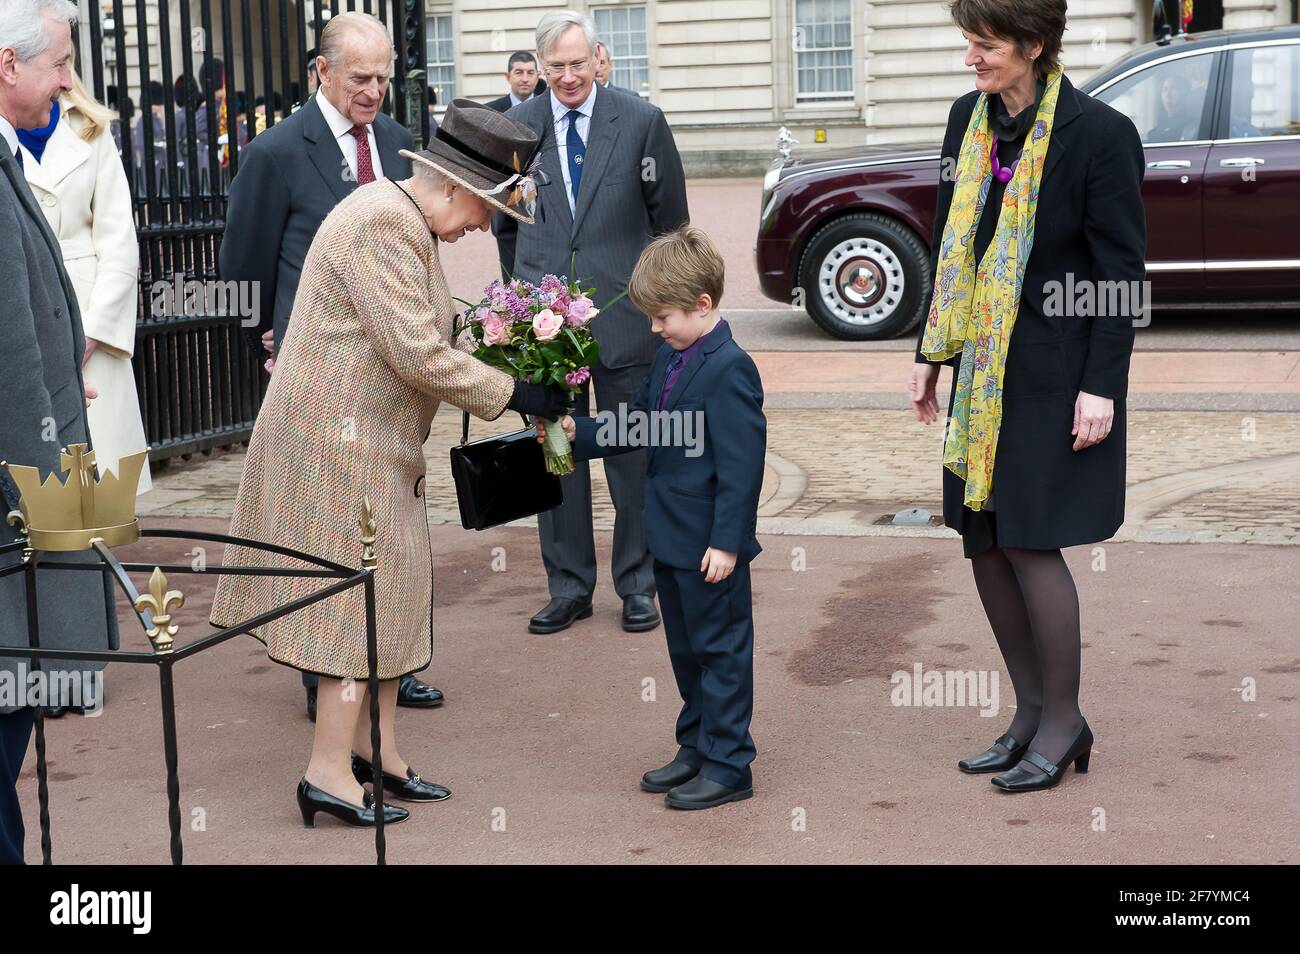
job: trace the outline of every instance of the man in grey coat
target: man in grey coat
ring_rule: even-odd
[[[26,183],[18,155],[16,130],[47,126],[52,100],[71,89],[72,44],[71,25],[77,21],[77,8],[67,0],[0,0],[0,236],[0,288],[5,289],[0,307],[0,408],[0,460],[39,467],[42,478],[60,471],[60,449],[72,443],[89,443],[85,411],[87,395],[94,396],[81,377],[85,342],[76,296],[62,263],[60,248]],[[85,674],[102,669],[103,663],[50,660],[42,663],[44,698],[28,693],[30,661],[0,654],[0,863],[22,864],[24,829],[15,787],[31,736],[35,703],[78,704]],[[41,569],[38,574],[38,614],[41,645],[48,648],[102,650],[118,647],[112,589],[105,575],[83,571]],[[29,646],[24,573],[0,578],[0,646]],[[0,489],[5,513],[18,509],[19,493],[6,471],[0,470]],[[93,553],[58,554],[59,561],[99,562]],[[0,524],[0,545],[16,542],[15,528]],[[20,562],[21,552],[0,556],[0,568]]]
[[[316,63],[320,84],[314,96],[286,119],[255,137],[239,155],[239,168],[230,188],[226,227],[218,259],[223,280],[256,283],[260,311],[259,320],[248,327],[249,344],[260,356],[265,349],[277,354],[287,332],[303,264],[317,230],[336,205],[360,186],[380,178],[402,180],[412,176],[411,163],[398,152],[415,148],[410,132],[380,111],[390,83],[394,53],[388,29],[376,18],[356,10],[334,15],[322,32]],[[437,707],[444,701],[441,691],[408,674],[400,680],[398,705],[419,708]],[[315,722],[317,676],[304,672],[308,717]]]
[[[506,115],[535,129],[541,138],[541,167],[550,182],[538,188],[538,211],[532,226],[498,215],[495,229],[503,268],[511,275],[534,283],[547,273],[581,279],[595,287],[598,307],[623,292],[640,253],[655,235],[678,228],[689,220],[683,167],[669,126],[659,108],[625,91],[613,92],[595,82],[597,45],[592,18],[569,10],[545,14],[537,27],[536,47],[548,85],[547,92],[510,108]],[[588,463],[581,463],[563,481],[565,502],[557,509],[539,515],[539,536],[552,600],[529,622],[531,633],[554,633],[591,614],[596,572]],[[644,507],[645,455],[642,451],[606,460],[605,471],[616,512],[611,569],[616,591],[623,601],[622,628],[632,632],[652,629],[659,624],[652,564],[645,542]],[[600,361],[591,370],[599,408],[614,411],[633,400],[662,341],[651,330],[649,319],[625,297],[593,319],[591,328],[600,346]],[[583,388],[574,414],[589,414],[589,392]]]

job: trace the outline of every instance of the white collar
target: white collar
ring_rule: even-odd
[[[338,111],[322,92],[318,91],[316,96],[320,110],[335,139],[339,139],[344,135],[348,134],[355,124]],[[372,131],[371,124],[366,124],[367,133]]]
[[[16,157],[18,153],[19,146],[19,142],[16,131],[6,118],[0,114],[0,136],[2,136],[8,145],[12,154]]]
[[[594,106],[594,100],[600,87],[599,83],[593,81],[588,97],[575,108],[582,114],[590,119],[593,114]],[[569,107],[563,105],[551,90],[551,98],[554,122],[558,123],[565,119],[569,111]]]

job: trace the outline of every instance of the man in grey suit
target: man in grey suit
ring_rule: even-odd
[[[537,26],[537,48],[548,83],[548,92],[512,107],[506,115],[530,126],[541,136],[541,167],[550,181],[538,189],[538,212],[531,227],[498,214],[496,231],[502,267],[513,276],[534,283],[547,273],[569,275],[595,286],[599,306],[623,292],[639,255],[654,235],[680,227],[689,219],[683,167],[668,124],[659,108],[635,96],[607,90],[594,82],[597,45],[592,18],[569,10],[546,13]],[[529,622],[531,633],[554,633],[591,614],[596,575],[589,466],[582,462],[564,479],[564,502],[559,508],[539,515],[539,536],[552,600]],[[658,626],[652,563],[646,547],[644,517],[645,456],[643,451],[606,460],[605,470],[616,512],[611,569],[616,591],[623,601],[623,628],[642,632]],[[600,313],[590,326],[600,346],[600,360],[592,370],[598,408],[614,410],[632,402],[662,341],[651,330],[649,320],[625,297]],[[589,414],[590,394],[584,387],[574,414]]]
[[[85,410],[87,397],[95,394],[82,379],[85,340],[76,295],[63,266],[60,246],[23,177],[16,130],[40,128],[48,124],[52,100],[71,89],[73,54],[70,25],[77,21],[77,8],[67,0],[0,0],[0,236],[0,289],[0,354],[4,362],[0,380],[0,460],[38,467],[43,479],[54,473],[66,480],[59,464],[63,446],[89,442]],[[103,663],[50,660],[43,663],[45,699],[27,696],[31,661],[0,654],[0,864],[23,864],[24,829],[15,784],[25,756],[36,713],[30,702],[64,706],[84,702],[83,687]],[[38,574],[37,605],[41,645],[47,648],[101,650],[118,647],[111,586],[104,574],[43,568]],[[0,578],[0,646],[29,646],[24,573]],[[0,468],[0,492],[5,513],[19,508],[19,491],[7,473]],[[60,561],[99,562],[93,553],[58,554]],[[14,527],[0,523],[0,546],[17,541]],[[0,568],[21,562],[21,551],[0,556]]]
[[[355,11],[334,15],[322,31],[316,65],[320,83],[316,93],[300,109],[254,138],[239,156],[239,169],[232,182],[219,263],[223,280],[258,282],[260,323],[249,326],[249,345],[258,353],[277,353],[287,331],[303,264],[317,229],[336,205],[359,186],[380,178],[407,179],[412,174],[410,162],[399,154],[401,149],[414,150],[413,137],[403,126],[380,112],[391,78],[394,53],[388,30],[375,16]],[[442,705],[444,694],[409,675],[400,680],[398,705],[421,708]],[[315,721],[317,676],[303,673],[309,719]]]

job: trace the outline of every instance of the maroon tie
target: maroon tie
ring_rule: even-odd
[[[357,181],[359,185],[363,185],[375,181],[375,177],[369,143],[368,131],[364,125],[356,124],[349,131],[357,141]]]

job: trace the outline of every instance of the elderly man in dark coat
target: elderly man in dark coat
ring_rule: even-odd
[[[70,27],[77,19],[77,8],[67,0],[0,0],[0,236],[0,287],[5,290],[0,312],[0,352],[4,362],[0,385],[0,460],[39,467],[42,477],[59,470],[61,448],[72,443],[89,443],[85,412],[87,389],[81,374],[85,343],[76,297],[61,260],[60,248],[28,187],[18,159],[16,130],[47,126],[51,100],[70,90],[73,54]],[[38,576],[38,609],[42,647],[103,650],[117,646],[116,624],[109,617],[112,593],[105,576],[89,572],[45,569]],[[31,662],[0,653],[0,863],[22,864],[24,831],[15,785],[29,743],[34,714],[27,688]],[[0,646],[28,645],[23,574],[13,574],[0,580]],[[46,688],[69,695],[44,700],[56,705],[69,705],[81,680],[65,677],[103,668],[101,663],[45,662]],[[0,489],[5,512],[18,509],[18,491],[6,473],[0,470]],[[14,527],[0,524],[0,546],[17,540]],[[97,560],[92,554],[60,554],[60,559]],[[17,553],[0,556],[0,568],[21,559]]]

